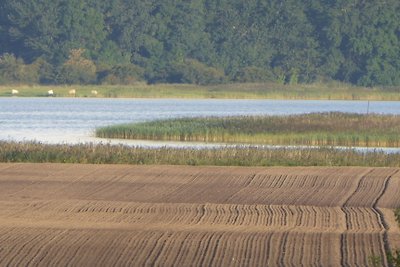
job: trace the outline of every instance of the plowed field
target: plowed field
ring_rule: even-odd
[[[232,266],[368,266],[370,258],[378,255],[383,266],[388,265],[384,256],[388,249],[400,248],[400,232],[391,209],[400,207],[400,168],[370,168],[348,167],[339,168],[313,167],[271,168],[160,166],[89,165],[47,164],[0,164],[0,266]]]

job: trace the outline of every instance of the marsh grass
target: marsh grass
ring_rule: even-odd
[[[76,89],[75,97],[95,97],[118,98],[204,98],[237,99],[321,99],[344,100],[391,100],[395,101],[400,100],[399,88],[392,88],[384,90],[381,88],[372,88],[358,87],[337,82],[305,84],[291,85],[285,85],[274,83],[246,83],[226,84],[207,86],[203,86],[187,84],[159,84],[149,85],[143,82],[139,82],[131,85],[73,85],[69,86],[65,85],[55,86],[31,85],[4,85],[0,86],[0,97],[12,96],[11,89],[17,89],[20,97],[40,97],[47,96],[47,90],[53,90],[56,97],[72,97],[67,93],[72,89]],[[91,94],[92,90],[97,90],[97,94]]]
[[[100,145],[89,144],[71,145],[53,145],[31,142],[27,143],[9,142],[0,142],[0,162],[26,162],[41,163],[45,162],[58,163],[117,164],[185,165],[207,165],[230,166],[365,166],[388,167],[400,167],[400,154],[388,154],[379,151],[369,152],[359,152],[350,149],[342,150],[329,148],[309,149],[291,149],[287,148],[275,149],[265,149],[253,147],[232,147],[205,149],[186,148],[184,149],[163,147],[157,148],[130,147],[121,145],[110,145],[106,144]]]
[[[250,116],[228,117],[185,118],[154,121],[134,124],[128,124],[105,127],[96,130],[96,136],[104,138],[137,139],[154,140],[211,142],[280,145],[325,146],[352,146],[375,147],[400,147],[400,115],[358,114],[332,112],[330,113],[318,113],[283,116]]]

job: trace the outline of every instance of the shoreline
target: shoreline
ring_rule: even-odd
[[[47,97],[47,90],[54,90],[54,97],[65,97],[72,98],[76,97],[87,98],[126,98],[130,99],[134,98],[165,99],[248,99],[293,100],[349,100],[372,101],[400,101],[400,97],[399,92],[392,90],[387,90],[380,88],[369,88],[337,83],[327,84],[322,83],[287,85],[269,83],[225,84],[203,86],[191,84],[154,84],[139,83],[130,85],[0,85],[0,97],[12,97],[12,90],[16,88],[19,92],[13,96],[22,97]],[[70,89],[76,91],[74,95],[69,94]],[[96,95],[91,92],[96,90]]]

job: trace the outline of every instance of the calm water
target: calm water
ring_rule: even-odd
[[[315,112],[334,111],[366,113],[369,104],[365,101],[307,101],[255,100],[186,100],[164,99],[116,99],[52,98],[0,98],[0,140],[28,141],[33,140],[50,143],[109,142],[105,140],[93,138],[95,127],[130,122],[139,122],[151,120],[178,117],[207,116],[246,115],[267,114],[295,114]],[[400,114],[400,102],[370,102],[369,107],[369,112],[389,114]],[[140,144],[148,144],[145,142],[134,142]]]

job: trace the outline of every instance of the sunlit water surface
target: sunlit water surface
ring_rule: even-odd
[[[325,101],[313,100],[309,101],[295,100],[208,100],[148,99],[108,99],[86,98],[0,98],[0,140],[17,141],[33,141],[56,144],[63,143],[71,144],[92,142],[97,143],[107,143],[152,146],[187,146],[187,143],[183,144],[178,142],[159,142],[116,140],[101,139],[94,137],[95,127],[124,123],[149,121],[151,120],[184,117],[213,116],[246,115],[259,115],[263,114],[274,115],[299,114],[303,113],[335,111],[361,113],[400,114],[400,102],[382,101],[371,101],[368,105],[368,101]],[[207,146],[215,146],[213,143]]]

